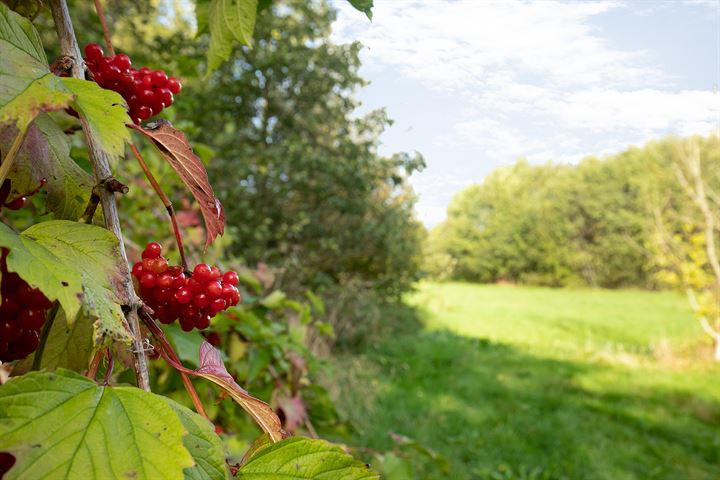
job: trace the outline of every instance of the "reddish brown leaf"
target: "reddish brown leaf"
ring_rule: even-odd
[[[263,431],[267,433],[274,442],[283,439],[284,434],[280,420],[271,407],[266,403],[252,396],[235,382],[233,378],[227,371],[217,350],[209,342],[203,342],[200,348],[200,367],[196,370],[186,368],[176,362],[166,358],[175,368],[182,372],[204,378],[218,385],[244,409],[250,414]]]
[[[129,125],[152,141],[163,156],[175,170],[198,202],[205,221],[206,233],[206,239],[205,248],[210,245],[217,236],[223,234],[225,217],[222,205],[215,195],[209,182],[207,173],[201,160],[193,151],[184,134],[173,127],[169,122],[162,120],[156,122],[152,122],[145,126]]]

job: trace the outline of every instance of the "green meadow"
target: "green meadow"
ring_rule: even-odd
[[[408,437],[448,460],[447,470],[435,466],[416,467],[415,478],[498,479],[679,479],[720,479],[720,368],[713,363],[709,345],[689,311],[685,297],[672,293],[629,290],[554,289],[455,283],[424,283],[407,299],[413,310],[388,314],[388,321],[397,322],[396,332],[373,343],[361,351],[334,359],[335,392],[341,410],[355,427],[352,443],[380,451],[396,448],[391,433]],[[398,468],[394,478],[408,477],[410,471]],[[406,456],[410,462],[420,463],[425,457]]]

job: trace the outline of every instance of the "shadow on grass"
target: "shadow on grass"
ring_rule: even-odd
[[[368,395],[345,400],[343,405],[360,427],[356,443],[379,450],[392,448],[389,431],[406,435],[446,456],[452,465],[451,478],[519,478],[492,475],[509,468],[542,471],[545,479],[720,479],[720,404],[700,397],[692,392],[648,382],[644,375],[663,375],[663,372],[537,357],[508,345],[455,335],[449,332],[423,330],[417,318],[406,318],[400,330],[348,361],[357,363],[356,368],[347,368],[345,381],[352,383],[348,388],[355,392],[362,386]]]

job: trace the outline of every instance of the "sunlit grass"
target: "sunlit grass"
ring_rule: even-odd
[[[359,428],[353,442],[380,450],[392,447],[388,431],[404,434],[445,455],[452,462],[452,478],[494,478],[489,474],[520,468],[544,473],[544,478],[593,479],[720,479],[720,369],[704,357],[704,340],[681,295],[634,291],[568,290],[452,284],[425,284],[408,300],[420,311],[420,326],[379,341],[362,354],[340,358],[337,370],[341,406]]]

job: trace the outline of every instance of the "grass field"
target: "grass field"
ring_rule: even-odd
[[[572,290],[457,284],[423,284],[408,301],[419,315],[418,325],[373,343],[363,352],[338,358],[334,370],[339,406],[357,428],[351,442],[374,449],[387,450],[395,446],[389,432],[405,435],[446,457],[450,465],[450,473],[425,473],[423,478],[484,479],[720,479],[720,369],[708,359],[708,348],[683,299],[675,294],[632,291]]]

